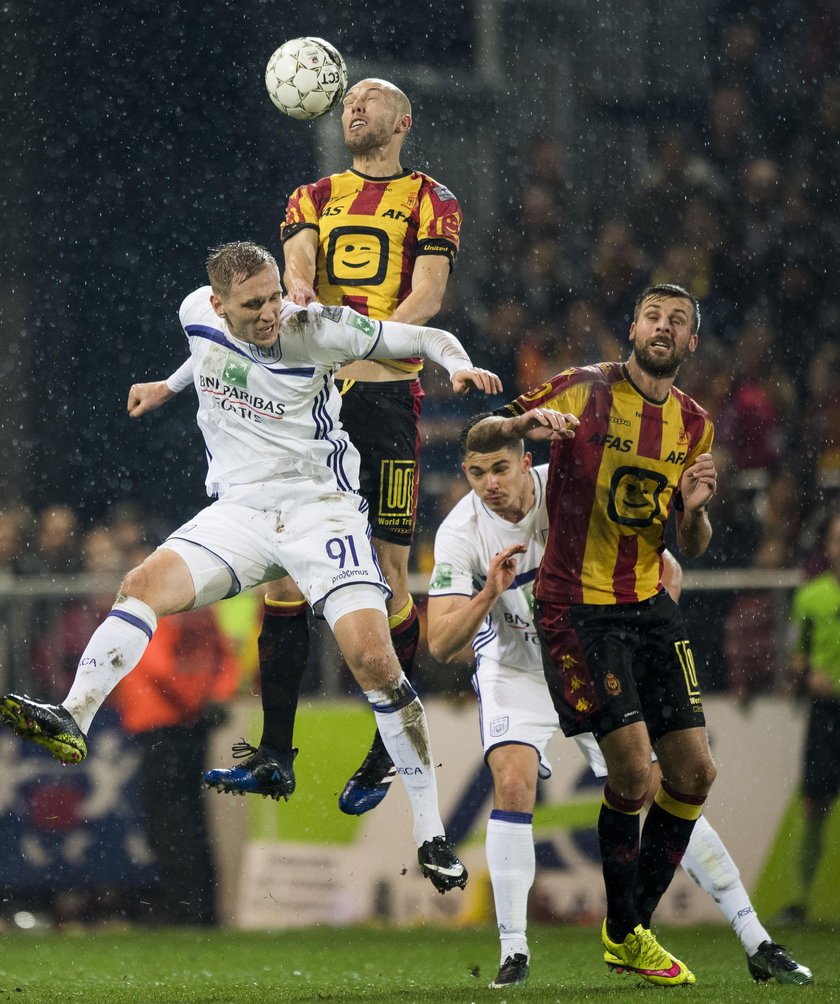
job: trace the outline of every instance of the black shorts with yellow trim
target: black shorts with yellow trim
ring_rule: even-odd
[[[590,730],[598,740],[622,727],[643,720],[653,743],[669,732],[705,726],[702,699],[692,653],[681,612],[665,591],[641,603],[608,605],[577,605],[537,604],[535,619],[542,646],[545,677],[565,735],[573,736]]]
[[[338,379],[336,383],[342,398],[340,417],[342,424],[361,457],[360,478],[360,491],[369,504],[369,519],[374,537],[388,542],[410,546],[415,528],[419,478],[419,423],[423,394],[420,379],[383,382],[364,382]]]

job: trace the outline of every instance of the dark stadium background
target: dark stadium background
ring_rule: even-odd
[[[489,234],[515,216],[531,138],[560,132],[568,147],[585,227],[600,210],[628,203],[656,129],[678,120],[700,127],[719,25],[740,11],[760,21],[772,78],[773,119],[780,135],[802,123],[801,102],[816,92],[815,80],[785,78],[783,62],[813,43],[821,22],[806,12],[833,6],[826,0],[771,0],[758,6],[741,0],[475,0],[398,0],[382,6],[333,1],[308,6],[265,0],[182,0],[81,6],[68,0],[7,0],[0,11],[0,105],[3,111],[0,266],[5,279],[0,309],[4,348],[0,359],[0,504],[24,503],[37,510],[52,502],[68,502],[90,523],[103,519],[111,502],[137,498],[168,529],[203,503],[203,450],[193,422],[194,401],[190,394],[138,422],[127,419],[123,405],[131,382],[165,376],[185,355],[176,312],[183,294],[204,281],[203,260],[208,247],[231,239],[252,238],[279,252],[278,227],[287,196],[298,183],[346,164],[340,142],[318,157],[319,125],[286,119],[268,101],[262,78],[267,57],[281,41],[299,34],[323,34],[344,52],[352,78],[377,74],[397,80],[414,98],[417,118],[404,162],[439,175],[461,199],[466,219],[458,272],[492,274],[496,258]],[[780,335],[780,352],[802,359],[801,343]],[[480,341],[471,347],[478,362],[493,366]],[[720,330],[725,304],[718,302],[709,322]],[[581,246],[581,227],[568,227],[569,241]],[[829,55],[836,38],[818,42]]]
[[[1,13],[5,71],[0,77],[0,100],[4,112],[2,228],[3,306],[2,498],[38,506],[55,501],[70,502],[89,518],[99,518],[111,500],[135,496],[172,521],[192,512],[203,497],[203,452],[192,421],[194,403],[188,397],[142,423],[127,420],[123,404],[132,381],[164,376],[186,355],[176,319],[182,295],[204,281],[202,262],[209,245],[248,237],[278,250],[278,227],[286,198],[295,185],[316,175],[313,125],[283,119],[267,99],[262,77],[268,56],[284,39],[301,34],[333,35],[330,10],[346,10],[343,4],[300,5],[244,2],[107,3],[88,8],[69,2],[31,4],[12,0]],[[387,23],[341,15],[342,48],[348,57],[395,46],[401,58],[424,58],[427,46],[416,4],[390,4]],[[463,44],[448,14],[446,34],[436,32],[435,59],[462,58]],[[448,5],[428,5],[436,20]]]

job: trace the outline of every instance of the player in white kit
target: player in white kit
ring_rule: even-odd
[[[431,652],[439,661],[448,662],[471,643],[476,663],[473,684],[479,699],[480,727],[485,756],[494,780],[494,806],[487,826],[486,851],[501,942],[501,967],[491,989],[523,984],[528,976],[530,957],[526,933],[527,898],[536,872],[532,824],[538,777],[550,777],[551,769],[544,756],[551,737],[562,733],[544,677],[540,647],[533,621],[532,589],[549,531],[545,496],[547,465],[534,468],[522,444],[485,454],[465,451],[466,431],[483,416],[476,416],[462,434],[463,469],[472,491],[457,503],[438,529],[435,541],[435,565],[429,591],[428,638]],[[715,831],[702,815],[697,823],[681,865],[714,899],[744,945],[752,978],[799,984],[812,983],[811,973],[771,939],[757,917],[735,865]],[[574,738],[597,777],[607,777],[606,765],[594,736],[590,733]],[[678,562],[666,551],[662,580],[667,583],[681,576]]]
[[[86,735],[96,712],[116,685],[139,661],[161,617],[215,602],[246,588],[290,574],[315,612],[328,621],[346,661],[372,707],[380,732],[405,784],[413,812],[413,829],[421,870],[441,892],[466,884],[467,872],[447,842],[439,812],[434,768],[423,707],[401,671],[390,640],[385,602],[388,590],[371,549],[364,502],[356,492],[359,456],[338,422],[339,399],[332,372],[349,359],[425,356],[446,367],[456,392],[472,387],[495,394],[501,387],[496,375],[475,368],[455,337],[444,331],[366,319],[347,307],[298,306],[283,301],[277,263],[267,250],[245,241],[216,248],[206,263],[211,284],[188,295],[181,306],[180,320],[188,339],[199,405],[198,418],[208,457],[207,492],[218,499],[169,536],[157,550],[126,576],[111,612],[93,634],[81,658],[73,684],[61,705],[48,705],[17,694],[0,700],[0,718],[17,734],[38,743],[64,762],[79,762],[87,755]]]

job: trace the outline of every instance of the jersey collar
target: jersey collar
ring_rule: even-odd
[[[634,382],[628,371],[626,364],[622,362],[622,372],[625,379],[644,400],[656,406],[663,406],[668,400],[670,396],[670,391],[660,400],[653,399],[640,390],[640,389]]]
[[[375,177],[366,175],[350,167],[349,172],[367,181],[384,183],[399,179],[409,176],[412,173],[408,168],[398,173],[391,176],[382,177],[382,176]]]

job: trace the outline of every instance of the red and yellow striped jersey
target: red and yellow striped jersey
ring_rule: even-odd
[[[390,178],[370,178],[351,169],[298,188],[289,199],[281,236],[284,241],[305,227],[317,229],[319,238],[315,285],[318,301],[328,305],[347,305],[361,313],[377,319],[387,319],[410,292],[414,262],[419,255],[445,255],[451,266],[458,250],[462,217],[458,201],[446,188],[422,172],[408,171]],[[390,361],[403,370],[414,371],[421,369],[420,359]]]
[[[660,591],[664,529],[682,473],[701,453],[710,452],[714,429],[709,415],[690,397],[672,386],[665,401],[656,402],[644,396],[632,382],[623,364],[610,362],[564,371],[534,390],[522,395],[498,413],[519,414],[538,406],[576,415],[581,420],[574,439],[552,442],[547,490],[550,532],[546,550],[533,594],[541,601],[560,604],[614,604],[644,601]]]

